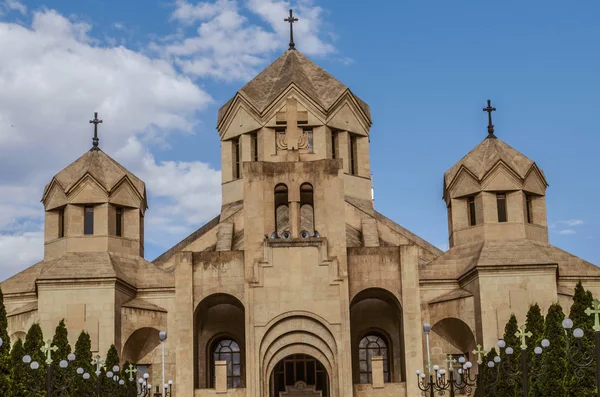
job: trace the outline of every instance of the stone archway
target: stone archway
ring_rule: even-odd
[[[326,368],[318,359],[310,355],[304,354],[294,354],[285,357],[278,361],[271,372],[269,379],[269,397],[330,397],[331,393],[330,378]]]
[[[403,324],[402,315],[402,307],[397,297],[389,291],[381,288],[367,288],[357,293],[351,301],[350,306],[351,339],[352,357],[353,383],[370,383],[371,370],[369,354],[361,348],[364,339],[381,339],[386,351],[379,351],[376,355],[384,356],[384,382],[402,382],[406,380]]]
[[[195,388],[203,389],[208,388],[214,388],[214,364],[215,350],[223,340],[236,345],[241,361],[238,368],[235,369],[228,363],[228,387],[245,387],[245,356],[246,352],[245,339],[245,309],[241,301],[231,294],[217,293],[205,297],[196,308],[194,316],[194,380]],[[236,380],[232,381],[234,376]]]
[[[460,319],[452,317],[448,317],[439,321],[433,325],[430,338],[432,359],[438,362],[442,362],[450,354],[457,356],[464,355],[469,360],[473,362],[475,358],[472,352],[476,346],[476,340],[473,331],[465,322]]]
[[[294,312],[275,319],[267,325],[268,329],[262,339],[259,347],[261,396],[266,397],[281,397],[275,394],[289,390],[274,389],[273,380],[273,374],[277,372],[277,366],[288,357],[295,357],[300,360],[305,360],[307,356],[316,363],[318,361],[320,366],[327,375],[327,388],[322,396],[333,397],[338,397],[339,379],[337,357],[338,350],[335,338],[325,322],[320,318],[305,312]],[[302,381],[310,385],[307,379],[297,378],[294,382]],[[295,382],[284,386],[294,387]],[[286,397],[293,394],[281,394]],[[302,393],[308,390],[303,388]]]

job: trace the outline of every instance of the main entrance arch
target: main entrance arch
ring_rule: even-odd
[[[277,363],[271,373],[269,381],[269,397],[330,397],[330,386],[329,375],[324,365],[318,360],[312,356],[307,354],[293,354],[284,358]]]
[[[267,330],[262,338],[259,348],[260,366],[260,376],[259,380],[261,397],[291,397],[296,395],[308,397],[316,396],[339,397],[339,371],[337,361],[338,350],[336,340],[327,322],[312,313],[296,311],[275,318],[266,326]],[[320,376],[319,388],[323,389],[315,393],[311,392],[313,386],[317,387],[316,380]],[[299,363],[294,365],[294,359]],[[308,373],[313,373],[309,379]],[[317,376],[317,366],[319,370]]]

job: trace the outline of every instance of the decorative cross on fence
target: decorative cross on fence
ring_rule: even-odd
[[[477,362],[480,366],[483,362],[483,355],[485,355],[487,353],[482,347],[479,343],[477,346],[477,349],[473,350],[473,355],[474,353],[477,357]]]
[[[105,367],[104,365],[104,361],[102,360],[100,355],[96,355],[93,359],[91,363],[91,364],[96,366],[96,375],[99,375],[101,371],[101,369]]]
[[[448,368],[451,372],[453,369],[453,363],[454,365],[457,361],[457,360],[453,358],[453,356],[449,354],[447,358],[444,362],[448,365]]]
[[[599,316],[600,312],[600,301],[596,299],[592,303],[593,308],[588,308],[584,311],[588,316],[593,314],[594,316],[594,323],[593,330],[596,331],[600,331],[600,320]]]
[[[534,335],[529,331],[525,332],[526,330],[526,325],[522,325],[519,330],[515,333],[515,336],[521,339],[521,349],[524,350],[527,348],[526,340],[526,337],[531,337]]]
[[[49,339],[41,349],[41,350],[45,355],[46,353],[46,361],[45,361],[48,365],[52,364],[52,352],[54,352],[58,350],[58,346],[52,346],[52,340]]]
[[[134,374],[137,373],[137,369],[133,364],[129,364],[128,369],[124,371],[129,375],[129,380],[132,381],[134,380]]]

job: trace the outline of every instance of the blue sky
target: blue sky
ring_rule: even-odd
[[[442,193],[442,174],[486,136],[487,117],[482,110],[488,97],[498,109],[493,115],[497,136],[532,159],[543,169],[550,185],[547,196],[550,243],[600,265],[597,199],[600,189],[596,172],[600,169],[598,115],[600,83],[599,23],[600,3],[591,0],[567,3],[557,1],[449,2],[385,1],[376,2],[316,1],[283,2],[275,0],[159,1],[0,1],[0,89],[0,164],[0,168],[13,171],[0,176],[0,261],[0,280],[33,263],[41,257],[43,208],[39,202],[44,184],[59,170],[88,150],[91,134],[87,121],[96,109],[105,121],[101,128],[101,148],[146,180],[150,201],[145,258],[152,260],[219,212],[219,141],[215,126],[217,109],[241,86],[283,52],[287,45],[286,11],[291,4],[300,16],[295,35],[298,48],[370,104],[372,113],[371,149],[376,209],[442,249],[447,243],[447,225]],[[37,247],[25,255],[18,250],[33,243]],[[175,193],[169,192],[168,183],[180,184]]]

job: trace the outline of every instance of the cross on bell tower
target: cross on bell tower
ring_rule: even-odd
[[[295,49],[295,45],[293,37],[293,23],[299,20],[298,19],[298,18],[293,17],[293,12],[291,8],[289,11],[289,17],[283,20],[290,23],[290,38],[289,49]]]
[[[104,121],[98,119],[98,112],[94,112],[94,119],[89,121],[89,123],[94,124],[94,129],[93,146],[90,150],[100,150],[98,146],[99,140],[97,131],[98,125],[98,124],[103,122]]]
[[[488,133],[490,138],[495,138],[494,131],[494,126],[492,123],[492,117],[491,113],[496,110],[496,108],[491,106],[491,100],[487,100],[487,105],[489,105],[485,108],[483,108],[483,111],[488,113]]]

